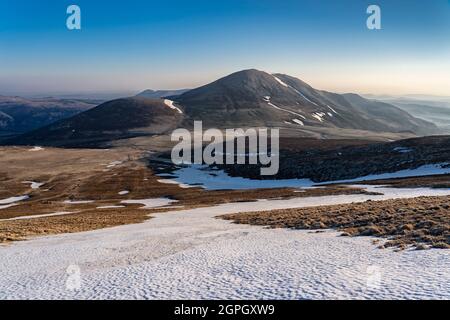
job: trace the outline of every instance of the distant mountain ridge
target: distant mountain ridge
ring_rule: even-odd
[[[91,102],[73,99],[59,99],[51,98],[29,99],[18,97],[0,96],[0,133],[21,133],[33,130],[44,126],[56,121],[67,118],[96,106],[97,105]]]
[[[183,117],[182,111],[171,104],[171,100],[149,99],[137,97],[131,97],[109,101],[85,112],[76,115],[68,119],[64,119],[51,124],[47,126],[22,135],[9,141],[8,144],[22,144],[29,145],[38,144],[43,145],[76,147],[85,146],[95,146],[99,143],[133,137],[149,135],[163,134],[178,127]]]
[[[191,89],[186,89],[166,90],[154,90],[148,89],[143,91],[136,95],[137,97],[152,98],[160,98],[180,95],[190,90]]]
[[[393,133],[410,137],[436,134],[440,132],[433,123],[414,117],[399,108],[387,103],[366,99],[356,94],[339,94],[315,89],[299,79],[283,74],[272,74],[252,69],[237,72],[195,89],[181,93],[177,91],[149,91],[149,95],[164,95],[164,99],[150,99],[141,95],[129,98],[113,100],[70,118],[62,120],[21,136],[8,142],[12,144],[69,145],[78,145],[92,141],[108,141],[145,135],[164,134],[178,127],[191,128],[195,120],[202,120],[204,128],[277,127],[292,131],[298,136],[308,136],[312,132],[322,138],[339,137],[346,130],[347,137],[360,139],[372,133]],[[177,93],[173,96],[165,97],[168,93]]]
[[[409,96],[405,97],[374,97],[375,99],[394,105],[416,117],[432,122],[442,129],[446,134],[450,133],[450,98],[442,97],[428,97],[419,98],[422,96]]]

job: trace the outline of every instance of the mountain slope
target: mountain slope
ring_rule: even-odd
[[[280,85],[271,74],[255,70],[247,70],[238,72],[196,89],[191,90],[178,97],[174,98],[179,104],[184,106],[187,113],[192,119],[201,119],[206,126],[217,126],[221,127],[225,126],[260,125],[265,125],[269,126],[281,123],[285,120],[290,119],[294,116],[302,118],[294,112],[277,109],[277,104],[284,105],[295,105],[299,98],[290,90]]]
[[[101,142],[146,135],[160,134],[177,127],[183,116],[182,110],[172,105],[171,101],[167,100],[138,98],[134,97],[114,100],[107,102],[87,111],[74,116],[68,119],[62,120],[40,129],[28,133],[6,142],[9,144],[33,145],[33,144],[57,146],[78,146],[95,145]]]
[[[419,135],[437,133],[437,127],[431,123],[413,117],[403,110],[391,105],[365,99],[357,95],[343,95],[317,90],[297,78],[282,74],[272,74],[252,69],[237,72],[204,86],[189,91],[173,99],[183,106],[190,118],[202,120],[206,126],[226,127],[231,126],[277,126],[316,127],[343,128],[365,130],[380,132],[409,132]]]

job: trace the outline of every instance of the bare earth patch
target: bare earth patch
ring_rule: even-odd
[[[384,238],[388,240],[379,248],[394,247],[404,249],[410,246],[414,246],[418,249],[424,249],[429,247],[446,249],[450,249],[450,197],[425,197],[379,201],[369,201],[362,203],[316,207],[232,214],[220,216],[221,219],[232,220],[236,223],[266,226],[273,228],[312,229],[310,230],[327,229],[337,229],[343,232],[343,236],[371,236]]]

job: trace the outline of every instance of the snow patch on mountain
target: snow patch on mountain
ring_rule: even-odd
[[[164,99],[164,101],[165,105],[172,109],[177,111],[178,113],[183,114],[182,110],[174,105],[174,101],[168,99]]]
[[[279,77],[273,76],[275,80],[283,86],[286,87],[291,87],[288,85],[280,79],[278,78]]]
[[[318,106],[317,104],[308,98],[302,93],[298,90],[282,81],[282,80],[275,76],[273,76],[277,82],[278,82],[283,86],[289,88],[293,90],[303,98],[307,101],[317,106]]]
[[[298,113],[282,108],[277,106],[271,102],[270,101],[270,97],[264,97],[266,103],[267,101],[268,105],[278,110],[286,112],[300,117],[304,119],[307,119],[304,116]]]
[[[326,105],[333,113],[338,114],[331,106],[327,105]]]
[[[410,148],[404,147],[397,147],[392,150],[400,153],[408,153],[414,151]]]
[[[296,89],[292,87],[289,88],[291,88],[298,94],[303,98],[309,102],[317,106],[318,106],[317,104],[308,98],[302,93]]]
[[[292,111],[285,109],[279,107],[270,102],[268,104],[272,107],[281,111],[288,112],[288,113],[302,117],[303,117],[302,115]]]
[[[313,113],[312,116],[313,117],[319,121],[322,122],[324,122],[323,116],[324,118],[325,114],[326,113],[320,112],[315,112],[317,113]]]

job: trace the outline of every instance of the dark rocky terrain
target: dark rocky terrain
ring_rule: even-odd
[[[276,177],[280,179],[289,178],[308,178],[316,182],[332,181],[350,179],[373,174],[387,173],[407,169],[414,169],[423,165],[447,163],[450,167],[450,136],[432,136],[420,138],[407,139],[388,143],[374,143],[362,142],[353,144],[347,143],[342,143],[337,140],[335,144],[326,141],[322,147],[318,147],[323,143],[319,140],[315,143],[309,143],[306,148],[299,140],[298,147],[289,139],[288,143],[281,140],[280,161],[280,169]],[[259,165],[223,165],[222,168],[232,176],[241,176],[256,179],[273,179],[272,176],[261,176]]]

